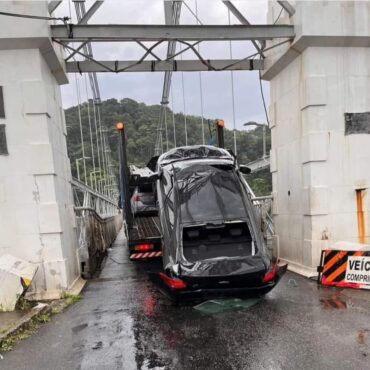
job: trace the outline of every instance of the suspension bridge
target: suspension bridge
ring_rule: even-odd
[[[0,212],[0,255],[9,254],[26,260],[38,269],[31,292],[37,297],[48,298],[58,296],[77,282],[79,277],[94,270],[99,256],[104,254],[121,226],[121,216],[117,214],[119,179],[112,157],[109,140],[100,107],[101,100],[98,73],[159,72],[165,74],[153,154],[158,155],[169,149],[168,126],[173,125],[173,142],[176,147],[176,129],[174,115],[168,118],[168,108],[174,100],[171,84],[173,73],[180,73],[184,121],[185,144],[188,144],[187,110],[184,83],[186,71],[198,73],[202,143],[207,144],[205,137],[205,111],[203,74],[209,71],[230,73],[233,150],[237,156],[234,71],[258,71],[260,80],[270,81],[271,96],[269,108],[261,90],[261,97],[272,138],[271,152],[249,166],[255,171],[270,167],[273,181],[272,211],[275,227],[273,242],[280,251],[280,257],[290,263],[291,268],[306,275],[313,275],[322,249],[332,242],[340,240],[363,243],[369,242],[369,226],[366,216],[370,205],[367,191],[370,179],[367,165],[370,155],[368,142],[370,101],[368,96],[370,28],[368,2],[315,1],[311,2],[269,1],[266,24],[253,25],[232,1],[218,1],[228,14],[226,24],[207,24],[198,10],[198,4],[185,1],[163,1],[165,24],[93,24],[94,15],[105,3],[101,0],[89,2],[73,0],[69,4],[69,14],[59,17],[58,8],[63,1],[3,1],[0,5],[2,32],[0,36]],[[59,86],[68,83],[75,84],[81,151],[81,157],[76,159],[74,176],[67,156],[65,123]],[[118,57],[103,61],[94,55],[94,44],[110,42],[123,48],[134,43],[144,50],[142,57],[136,60],[123,60]],[[210,59],[200,47],[203,42],[228,42],[229,53],[222,59]],[[233,57],[232,41],[250,41],[255,49],[253,53],[240,58]],[[181,16],[185,10],[193,16],[195,24],[181,24]],[[81,107],[84,103],[88,111],[88,128],[84,127],[81,116]],[[192,52],[193,59],[184,59],[185,52]],[[325,22],[327,16],[334,22]],[[160,50],[165,47],[165,56]]]

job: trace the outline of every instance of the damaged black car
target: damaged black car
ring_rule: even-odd
[[[286,266],[280,266],[268,250],[252,200],[242,172],[246,173],[247,167],[238,165],[234,155],[226,150],[210,146],[191,146],[173,149],[159,157],[157,164],[157,193],[163,240],[163,262],[164,272],[160,273],[157,278],[161,290],[171,298],[178,300],[231,295],[235,296],[256,295],[263,295],[272,289],[286,270]]]

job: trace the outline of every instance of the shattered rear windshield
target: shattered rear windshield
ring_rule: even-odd
[[[199,145],[200,146],[195,146],[181,147],[175,148],[162,155],[159,159],[159,164],[163,165],[177,161],[189,159],[213,158],[222,159],[227,159],[232,161],[233,159],[229,152],[224,149],[211,146]]]
[[[181,216],[181,222],[186,223],[220,221],[242,219],[247,217],[247,213],[244,206],[243,200],[243,196],[239,180],[231,166],[223,165],[218,166],[205,164],[196,164],[180,169],[175,167],[175,175],[177,182],[176,191],[178,195],[177,199],[179,203]]]

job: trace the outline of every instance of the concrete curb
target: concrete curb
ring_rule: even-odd
[[[39,303],[21,318],[16,322],[6,331],[0,334],[0,342],[10,336],[16,333],[21,330],[25,329],[29,324],[37,315],[50,313],[53,309],[57,309],[61,313],[66,307],[64,301],[59,299],[60,300],[55,300],[48,303]],[[69,294],[78,295],[80,294],[85,286],[87,281],[79,277],[73,285],[73,286],[68,292]]]
[[[20,319],[11,327],[6,331],[0,334],[0,341],[4,340],[5,339],[9,336],[23,329],[30,323],[33,318],[40,314],[42,314],[47,313],[51,311],[52,307],[50,304],[40,303],[39,304],[31,309],[31,311],[26,314]]]

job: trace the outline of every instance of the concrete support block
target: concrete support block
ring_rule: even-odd
[[[6,198],[5,187],[3,183],[2,184],[0,179],[0,203],[4,203]]]
[[[50,36],[49,21],[23,19],[19,18],[3,17],[1,21],[0,42],[0,86],[3,86],[6,115],[4,122],[7,126],[7,136],[9,155],[0,157],[0,256],[9,252],[18,257],[23,257],[39,268],[32,290],[40,299],[58,295],[66,287],[74,282],[78,276],[77,243],[75,229],[75,220],[72,216],[73,200],[69,181],[71,177],[66,142],[66,129],[59,85],[67,81],[63,68],[61,48],[54,48]],[[0,1],[1,10],[15,13],[47,15],[47,1]],[[54,269],[48,265],[55,264]]]
[[[310,267],[314,269],[320,264],[321,251],[329,248],[329,241],[327,240],[315,240],[305,239],[303,245],[303,265],[306,266]]]
[[[278,171],[277,162],[277,153],[276,149],[272,149],[271,151],[270,149],[270,172],[273,173]]]
[[[328,116],[326,106],[310,106],[305,109],[301,112],[302,122],[302,135],[305,136],[314,133],[320,132],[327,131],[328,127],[327,116]]]
[[[19,235],[35,234],[39,232],[39,223],[38,225],[39,219],[36,205],[29,204],[25,204],[21,207],[17,206],[15,213],[16,213],[16,233]]]
[[[304,239],[303,243],[302,260],[302,264],[308,266],[312,266],[312,247],[311,240]]]
[[[29,171],[30,174],[38,175],[47,174],[53,174],[55,173],[53,153],[52,146],[49,144],[31,144],[29,148],[30,153],[29,154],[29,162],[30,166]]]
[[[328,167],[326,162],[308,162],[303,164],[302,168],[303,178],[303,186],[304,188],[312,186],[327,186],[329,177],[328,174]]]
[[[273,198],[272,207],[272,215],[276,215],[280,212],[277,211],[279,210],[278,203],[278,193],[275,191],[273,191],[272,194]],[[274,173],[273,176],[274,178]]]
[[[274,101],[272,101],[269,107],[269,128],[271,129],[276,126],[277,121],[276,114],[276,102]]]
[[[43,259],[43,242],[41,237],[38,232],[33,234],[16,235],[14,239],[14,243],[17,247],[17,249],[13,248],[13,253],[17,252],[17,255],[22,256],[22,258],[31,263],[37,265],[41,264]]]
[[[326,105],[327,101],[327,95],[326,76],[309,76],[302,81],[300,99],[301,111],[308,107],[313,106],[321,106]]]
[[[317,161],[326,161],[328,156],[328,146],[329,134],[326,132],[320,132],[318,133],[313,133],[302,137],[302,163],[312,162]]]
[[[323,215],[328,214],[329,210],[328,191],[328,187],[324,186],[318,187],[310,187],[304,188],[302,193],[303,201],[303,215]]]
[[[332,235],[330,225],[330,219],[328,215],[315,215],[313,216],[309,215],[305,215],[303,219],[303,238],[310,240],[326,240],[330,239]]]
[[[41,248],[42,259],[45,261],[50,261],[63,260],[64,258],[63,252],[61,247],[63,242],[61,233],[44,233],[40,235],[40,239],[42,243],[42,250]]]
[[[67,261],[64,259],[57,261],[49,261],[44,264],[45,278],[47,283],[46,287],[49,292],[53,292],[53,289],[57,290],[59,294],[68,289],[68,283],[66,269]]]
[[[46,174],[44,175],[34,175],[35,190],[34,194],[36,203],[44,203],[42,204],[52,203],[56,198],[56,188],[55,190],[56,175],[52,174]]]
[[[61,223],[59,205],[56,203],[52,203],[46,204],[39,204],[39,217],[40,233],[44,234],[45,233],[59,233],[63,231]]]
[[[352,242],[359,242],[358,225],[357,216],[357,212],[355,213],[334,213],[330,216],[330,220],[331,228],[334,238],[332,238],[336,241],[340,240]],[[366,227],[365,232],[366,232],[365,239],[367,241],[369,241],[369,229],[370,228]]]
[[[45,114],[49,116],[51,115],[48,109],[47,97],[46,96],[45,82],[40,80],[41,81],[26,81],[21,83],[22,89],[23,114]]]
[[[282,258],[286,259],[297,272],[316,267],[320,257],[321,249],[331,245],[338,240],[360,242],[356,189],[364,189],[361,196],[365,230],[362,234],[362,242],[370,242],[370,227],[367,219],[370,209],[370,174],[369,170],[370,156],[369,134],[364,130],[346,135],[345,129],[345,113],[370,113],[370,23],[369,2],[314,1],[295,1],[296,12],[291,19],[294,24],[296,36],[293,42],[267,52],[265,63],[266,69],[262,75],[271,81],[271,101],[270,111],[276,118],[276,124],[273,128],[271,153],[274,208],[275,229],[280,241]],[[275,14],[276,4],[270,2],[269,14]],[[303,224],[299,228],[299,218]]]

